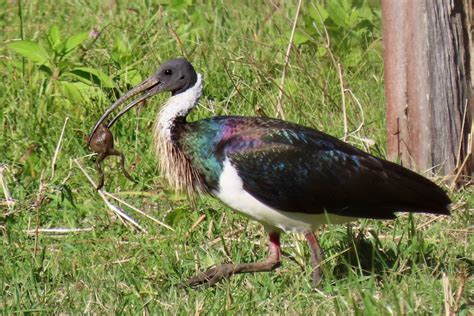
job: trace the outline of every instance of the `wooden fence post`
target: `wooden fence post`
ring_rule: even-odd
[[[447,175],[455,182],[466,182],[474,169],[472,155],[472,137],[473,105],[471,101],[471,20],[469,15],[472,3],[461,0],[382,0],[383,36],[384,50],[388,157],[393,160],[399,158],[403,165],[421,171],[431,170],[433,174]]]

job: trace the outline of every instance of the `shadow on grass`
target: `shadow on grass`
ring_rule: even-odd
[[[333,271],[327,271],[336,279],[341,279],[355,273],[360,276],[366,276],[373,275],[377,280],[381,280],[388,274],[395,274],[399,279],[411,273],[414,267],[430,269],[433,276],[440,276],[452,263],[447,262],[449,245],[445,245],[444,249],[431,241],[426,240],[423,231],[417,231],[410,220],[410,228],[404,231],[402,236],[395,238],[392,242],[387,238],[381,241],[377,232],[373,230],[367,232],[361,231],[354,232],[349,225],[346,236],[339,241],[335,248],[343,250],[344,249],[349,249],[338,257],[334,265],[326,265],[326,269],[329,268]],[[461,254],[457,256],[457,261],[456,265],[466,271],[469,276],[473,275],[474,267],[474,262]]]

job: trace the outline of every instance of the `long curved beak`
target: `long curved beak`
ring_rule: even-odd
[[[127,92],[108,108],[95,125],[89,137],[88,146],[94,134],[101,123],[117,108],[124,103],[129,99],[141,93],[143,93],[140,97],[136,99],[131,102],[123,109],[108,123],[107,127],[109,128],[124,114],[136,105],[142,101],[162,91],[162,84],[156,77],[152,76],[141,83]]]

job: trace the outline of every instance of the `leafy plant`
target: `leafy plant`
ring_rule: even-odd
[[[135,57],[131,49],[125,40],[124,41],[121,37],[117,37],[114,42],[114,46],[110,55],[112,61],[116,69],[118,69],[112,76],[114,81],[116,81],[127,84],[127,88],[129,88],[136,85],[142,81],[142,77],[138,69],[134,65]]]
[[[339,56],[346,67],[356,66],[363,58],[363,54],[377,39],[379,24],[379,10],[375,10],[376,4],[368,0],[329,0],[322,2],[310,4],[306,12],[303,16],[304,27],[295,36],[295,43],[317,48],[317,52],[320,58],[327,54],[326,48],[323,43],[326,39],[325,30],[331,41],[331,49]]]
[[[87,32],[83,32],[75,34],[63,39],[58,26],[54,24],[45,36],[38,41],[22,40],[10,43],[8,47],[36,65],[40,71],[47,75],[48,80],[47,84],[46,93],[57,92],[65,96],[72,102],[81,102],[84,98],[84,94],[80,92],[86,90],[91,86],[107,88],[114,88],[114,83],[110,77],[98,69],[87,67],[76,61],[76,54],[83,43],[88,39],[89,35]]]

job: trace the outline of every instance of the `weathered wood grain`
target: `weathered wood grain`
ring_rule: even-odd
[[[387,118],[388,154],[390,159],[400,159],[403,165],[422,171],[431,170],[436,174],[454,176],[470,152],[469,137],[472,128],[471,77],[471,62],[470,53],[471,49],[469,8],[467,1],[457,0],[382,0]],[[473,171],[472,158],[465,164],[461,173],[467,177]]]

